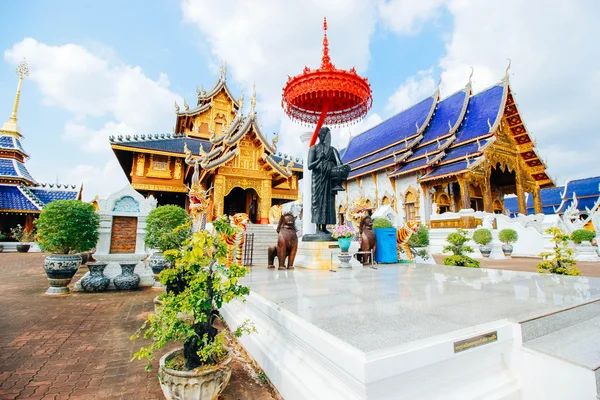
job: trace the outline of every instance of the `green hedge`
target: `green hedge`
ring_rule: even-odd
[[[172,232],[176,227],[190,222],[190,218],[187,212],[181,207],[173,205],[158,206],[148,214],[146,227],[147,233],[145,239],[145,243],[148,247],[159,250],[163,252],[170,249],[179,248],[178,238],[174,238]]]
[[[593,240],[596,236],[595,232],[590,231],[585,229],[579,229],[572,232],[570,239],[574,242],[580,245],[583,241],[587,241],[592,242]]]

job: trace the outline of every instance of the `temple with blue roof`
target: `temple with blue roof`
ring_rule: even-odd
[[[81,199],[81,186],[54,184],[41,184],[37,183],[26,168],[25,163],[29,157],[21,143],[23,138],[17,123],[17,116],[23,77],[28,75],[26,63],[21,63],[17,69],[19,80],[12,113],[8,121],[3,124],[0,131],[0,232],[8,235],[11,229],[20,224],[28,231],[33,230],[33,222],[45,205],[56,200],[64,200]]]
[[[431,213],[457,212],[462,209],[499,213],[504,213],[504,196],[510,194],[516,195],[517,210],[526,215],[528,211],[527,199],[531,198],[531,212],[542,212],[541,189],[554,187],[554,183],[546,171],[546,165],[539,155],[523,121],[510,86],[507,69],[505,77],[498,83],[478,93],[472,92],[471,78],[463,89],[441,99],[439,88],[429,97],[360,134],[351,138],[346,148],[341,151],[343,162],[351,167],[347,190],[339,193],[336,202],[340,214],[347,218],[351,216],[354,209],[375,208],[388,204],[405,220],[428,221]]]
[[[134,189],[145,196],[154,195],[160,205],[173,204],[188,208],[189,202],[188,193],[194,168],[186,163],[186,157],[200,157],[200,186],[203,191],[213,188],[210,192],[210,200],[213,206],[209,213],[209,218],[223,214],[247,213],[254,223],[268,223],[271,208],[286,202],[297,200],[299,195],[298,182],[302,175],[302,165],[300,160],[277,152],[278,135],[269,140],[262,130],[256,112],[256,91],[251,97],[249,114],[243,116],[243,95],[238,99],[234,98],[226,82],[226,67],[222,65],[219,79],[211,90],[197,89],[197,105],[191,108],[184,99],[183,109],[175,102],[176,123],[173,134],[136,135],[130,136],[117,135],[110,138],[111,146],[120,164]]]

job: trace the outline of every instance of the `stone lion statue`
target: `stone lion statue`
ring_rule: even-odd
[[[287,269],[293,269],[294,260],[297,252],[298,242],[297,232],[295,223],[296,217],[289,212],[287,212],[281,215],[277,228],[278,238],[276,246],[270,246],[268,249],[268,268],[274,268],[274,260],[277,256],[279,263],[279,269],[286,269],[285,264],[286,256],[288,260]]]
[[[368,251],[372,250],[374,255],[376,248],[376,238],[375,234],[373,230],[373,222],[371,216],[366,216],[361,219],[359,227],[359,236],[360,240],[359,251]],[[356,256],[358,261],[360,261],[363,265],[368,264],[373,264],[373,260],[370,254],[357,254]]]

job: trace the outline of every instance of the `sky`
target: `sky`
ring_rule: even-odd
[[[18,117],[25,149],[30,156],[26,166],[38,182],[84,184],[84,201],[106,196],[127,184],[127,179],[110,148],[109,135],[171,133],[175,122],[174,101],[195,105],[196,87],[211,88],[218,79],[220,63],[227,63],[228,84],[237,98],[242,90],[247,100],[256,84],[259,117],[270,138],[280,131],[279,151],[302,157],[300,134],[309,128],[292,123],[281,110],[281,91],[288,77],[300,73],[305,65],[316,69],[320,64],[323,16],[327,16],[331,59],[337,68],[354,68],[372,84],[374,106],[364,121],[335,131],[333,143],[345,148],[349,138],[433,94],[439,82],[443,98],[466,85],[473,67],[473,88],[477,92],[503,79],[510,58],[510,81],[519,109],[553,178],[561,185],[571,179],[600,175],[597,159],[600,139],[600,47],[596,42],[600,34],[600,2],[593,0],[513,0],[495,1],[469,0],[252,0],[211,1],[207,0],[141,0],[89,2],[66,0],[32,0],[25,2],[0,2],[0,15],[4,15],[0,43],[0,124],[10,117],[18,79],[14,69],[25,58],[29,64],[30,75],[23,84]]]

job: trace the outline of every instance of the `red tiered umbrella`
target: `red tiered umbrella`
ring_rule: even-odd
[[[319,129],[325,123],[329,125],[343,125],[365,117],[372,105],[372,92],[367,79],[359,76],[353,67],[348,71],[335,68],[330,59],[329,54],[327,34],[327,23],[325,17],[323,27],[324,31],[322,63],[321,67],[315,70],[305,67],[302,73],[294,77],[289,77],[283,92],[282,106],[286,114],[294,120],[309,124],[317,124],[309,146],[315,145]]]

